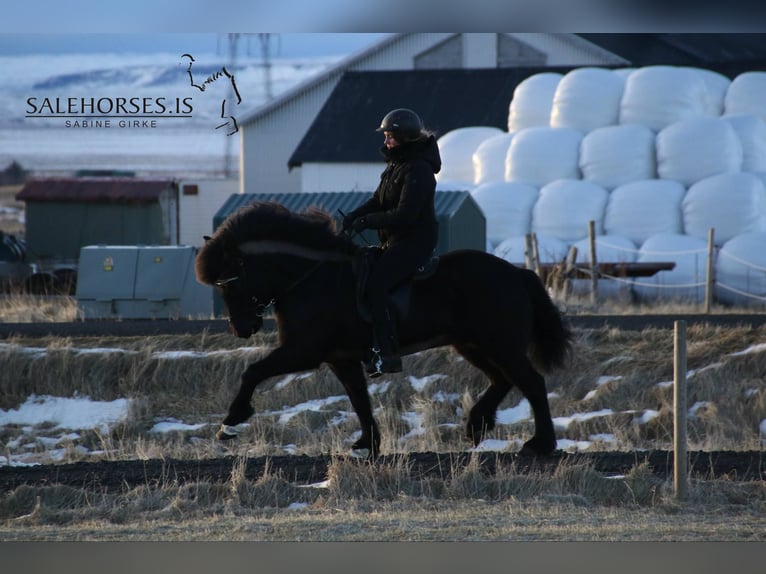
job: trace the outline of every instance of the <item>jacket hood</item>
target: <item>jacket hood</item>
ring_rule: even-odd
[[[433,173],[438,174],[441,168],[441,159],[438,146],[435,137],[432,135],[423,140],[418,140],[404,143],[390,150],[383,145],[380,151],[387,161],[409,161],[417,159],[421,159],[427,162],[431,166]]]

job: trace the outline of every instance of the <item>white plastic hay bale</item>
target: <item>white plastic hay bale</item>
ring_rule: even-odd
[[[649,238],[639,249],[638,262],[675,262],[675,269],[661,271],[650,277],[641,277],[633,280],[633,291],[639,299],[645,301],[670,300],[700,303],[704,301],[707,265],[707,240],[687,235],[673,234],[660,234]]]
[[[727,304],[758,306],[766,305],[766,241],[766,232],[752,232],[738,235],[726,242],[719,251],[717,260],[715,293],[718,300]]]
[[[492,246],[496,246],[508,237],[521,236],[529,233],[531,226],[532,210],[539,194],[537,188],[527,184],[504,182],[490,182],[478,186],[472,191],[472,196],[484,214],[486,221],[486,231],[487,239]]]
[[[658,131],[675,122],[692,117],[708,115],[708,91],[702,76],[687,68],[668,66],[647,66],[636,70],[628,75],[620,108],[620,123],[645,125],[654,131]]]
[[[579,165],[583,178],[611,190],[623,184],[634,181],[656,178],[656,153],[654,132],[645,126],[632,124],[609,126],[595,129],[584,136],[581,143]]]
[[[632,73],[639,68],[627,67],[625,68],[618,68],[613,70],[614,73],[620,76],[623,80],[627,80],[627,79]]]
[[[558,180],[541,187],[539,197],[533,209],[532,222],[532,231],[538,234],[555,237],[566,242],[573,242],[588,236],[589,222],[594,220],[597,234],[602,233],[605,208],[608,200],[608,192],[603,188],[595,184],[578,180]]]
[[[698,181],[717,174],[740,171],[743,163],[743,150],[741,141],[735,130],[729,122],[720,118],[693,118],[674,123],[659,132],[656,139],[657,171],[660,178],[679,181],[688,187]]]
[[[442,161],[442,169],[437,176],[437,180],[453,180],[474,182],[475,178],[474,170],[473,155],[480,144],[487,139],[503,133],[499,128],[488,126],[474,126],[455,129],[448,132],[439,138],[437,142]]]
[[[705,106],[707,114],[714,116],[719,116],[723,114],[725,97],[731,82],[729,78],[717,72],[702,68],[691,67],[690,70],[700,76],[706,87],[706,95]]]
[[[447,191],[472,191],[475,187],[472,181],[465,181],[450,179],[451,180],[439,179],[436,183],[436,192]]]
[[[540,263],[558,263],[565,259],[568,252],[568,244],[554,237],[536,234],[539,260]],[[493,253],[497,256],[515,264],[524,264],[525,260],[526,240],[524,235],[505,238],[495,249]]]
[[[635,262],[638,256],[638,246],[629,238],[616,235],[597,235],[595,239],[596,257],[597,262],[611,262],[630,263]],[[588,237],[574,242],[573,246],[577,248],[577,263],[590,263],[590,241]]]
[[[684,186],[675,181],[653,179],[631,182],[618,187],[610,193],[605,213],[604,228],[607,235],[617,235],[626,237],[638,245],[643,244],[649,237],[660,234],[681,234],[683,230],[682,202],[686,192]]]
[[[743,152],[742,171],[753,172],[766,172],[766,122],[759,117],[751,114],[741,114],[737,115],[724,116],[723,120],[727,121],[733,128],[737,134],[742,145]]]
[[[766,121],[766,85],[766,72],[760,71],[753,71],[740,74],[733,79],[727,91],[724,102],[724,115],[750,114],[755,115]]]
[[[622,76],[610,70],[601,68],[584,67],[573,70],[564,75],[558,84],[553,100],[550,118],[550,127],[566,127],[575,129],[586,133],[597,128],[617,124],[619,120],[621,100],[624,92],[625,80]]]
[[[682,208],[685,234],[700,238],[707,238],[709,229],[713,227],[716,245],[721,245],[735,236],[744,233],[766,230],[766,188],[760,177],[750,173],[741,172],[714,176],[698,182],[689,188],[682,203]]]
[[[547,72],[532,75],[518,84],[514,91],[512,99],[509,105],[508,132],[515,132],[526,128],[540,126],[549,126],[552,104],[556,89],[563,75],[559,73]]]
[[[598,235],[595,239],[596,262],[607,262],[631,263],[636,261],[638,254],[638,246],[627,238],[614,235]],[[600,278],[597,285],[597,294],[602,297],[626,297],[630,295],[631,287],[630,282],[621,278],[612,279],[608,278]],[[587,237],[572,244],[577,250],[577,264],[589,264],[591,260],[590,253],[590,241]],[[571,293],[583,295],[590,293],[591,283],[590,279],[577,279],[570,281]]]
[[[495,181],[500,182],[504,181],[505,171],[505,160],[514,134],[510,133],[500,133],[481,142],[473,154],[472,158],[474,169],[474,183],[478,185]]]
[[[534,127],[525,129],[515,134],[509,147],[505,163],[505,180],[532,184],[539,187],[559,179],[580,179],[579,162],[579,150],[583,136],[582,132],[568,128]]]

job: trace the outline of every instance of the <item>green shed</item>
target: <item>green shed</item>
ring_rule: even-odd
[[[484,251],[486,247],[486,221],[483,213],[468,191],[438,191],[435,196],[435,207],[439,228],[438,254],[458,249],[475,249]],[[272,193],[232,194],[213,217],[213,228],[217,228],[228,216],[241,207],[260,201],[275,201],[294,211],[301,211],[310,207],[318,207],[327,211],[334,216],[339,225],[342,218],[339,212],[348,213],[368,199],[372,192],[319,192],[315,193]],[[368,243],[373,244],[377,242],[377,237],[374,231],[364,231],[364,236]]]
[[[15,198],[25,202],[26,232],[25,238],[29,256],[35,260],[77,260],[82,247],[90,245],[174,245],[178,243],[178,191],[175,181],[122,177],[87,177],[83,178],[42,178],[28,181]]]

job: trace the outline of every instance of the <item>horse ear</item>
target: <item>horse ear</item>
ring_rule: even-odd
[[[209,241],[211,238],[210,236],[204,235],[203,238],[205,242]]]

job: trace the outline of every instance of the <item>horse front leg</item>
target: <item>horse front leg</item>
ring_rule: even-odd
[[[373,458],[378,456],[381,438],[378,426],[373,416],[370,397],[367,386],[367,381],[362,368],[362,364],[358,361],[338,361],[328,362],[328,365],[344,387],[359,421],[362,435],[351,447],[351,455],[360,458]]]
[[[305,351],[291,347],[279,347],[264,358],[249,365],[242,375],[240,389],[230,406],[221,428],[216,435],[219,440],[228,440],[236,437],[238,433],[234,427],[248,419],[255,412],[250,402],[256,386],[265,380],[272,377],[317,368],[321,361],[313,357],[307,355]]]

